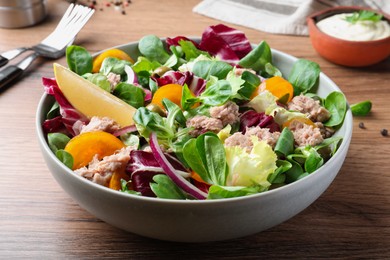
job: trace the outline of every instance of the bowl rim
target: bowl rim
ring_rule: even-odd
[[[323,32],[323,31],[318,28],[317,23],[321,20],[331,16],[332,15],[341,13],[345,12],[350,13],[361,10],[366,10],[374,12],[383,15],[383,17],[387,22],[390,26],[390,15],[380,10],[376,10],[368,7],[358,6],[335,6],[337,7],[326,8],[328,9],[321,10],[310,15],[306,19],[309,26],[309,32],[311,24],[315,30],[323,37],[336,41],[336,40],[343,44],[356,45],[368,45],[383,44],[390,41],[390,36],[382,39],[377,40],[361,41],[351,41],[338,38],[335,37]]]
[[[64,171],[68,173],[74,178],[101,191],[106,192],[114,196],[117,196],[128,199],[133,199],[154,204],[172,204],[179,205],[183,204],[194,205],[207,205],[212,204],[217,205],[222,204],[239,202],[245,200],[258,199],[262,197],[274,196],[277,193],[292,189],[302,183],[307,181],[324,171],[326,166],[330,166],[333,161],[337,160],[337,157],[343,153],[347,153],[352,136],[353,128],[353,120],[352,113],[348,104],[347,105],[347,111],[344,118],[343,127],[345,124],[345,133],[342,141],[335,154],[321,167],[307,176],[294,182],[274,189],[259,193],[238,197],[220,199],[202,200],[182,200],[150,197],[142,196],[120,192],[92,182],[76,174],[62,163],[54,154],[49,147],[42,126],[45,113],[44,104],[50,97],[47,93],[43,93],[39,101],[37,108],[35,122],[36,133],[43,152],[46,152],[51,159]],[[138,44],[138,41],[134,41],[123,44],[114,46],[97,52],[92,55],[94,57],[100,53],[110,49],[116,48],[121,49],[133,45]],[[298,58],[284,52],[271,48],[272,54],[276,53],[294,61],[298,60]],[[323,78],[331,83],[332,87],[344,94],[338,86],[325,74],[321,70],[320,75],[320,79]],[[195,37],[191,37],[192,40],[197,40],[200,38]],[[50,173],[53,174],[49,169]]]

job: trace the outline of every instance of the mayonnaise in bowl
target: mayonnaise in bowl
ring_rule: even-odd
[[[322,20],[317,23],[317,27],[323,32],[333,37],[345,40],[352,41],[373,41],[382,39],[386,38],[390,36],[390,27],[389,23],[385,20],[357,20],[353,22],[347,20],[347,18],[354,14],[348,13],[341,13],[326,18]]]

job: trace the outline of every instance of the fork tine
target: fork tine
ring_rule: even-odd
[[[48,37],[44,39],[41,43],[49,46],[56,49],[60,50],[64,48],[78,33],[90,18],[93,14],[95,10],[90,8],[79,5],[75,5],[71,4],[65,13],[63,17],[56,28]]]
[[[52,33],[47,36],[42,42],[45,41],[49,40],[52,36],[53,35],[64,26],[67,22],[69,18],[69,16],[72,12],[74,9],[74,4],[72,3],[67,9],[60,21],[56,27],[52,32]]]
[[[69,15],[71,14],[74,9],[74,5],[72,2],[64,14],[62,18],[55,29],[63,27],[65,23],[68,19]]]
[[[72,19],[64,29],[61,33],[62,34],[63,34],[62,38],[71,39],[73,39],[81,29],[88,21],[93,14],[94,13],[92,9],[85,7],[87,8],[83,8],[82,13]],[[62,44],[63,44],[64,40],[61,40]]]

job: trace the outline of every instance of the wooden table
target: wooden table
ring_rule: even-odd
[[[283,224],[256,235],[228,241],[200,244],[183,244],[157,241],[121,231],[99,220],[78,206],[59,186],[52,177],[44,162],[38,147],[35,129],[35,115],[37,104],[43,92],[41,76],[53,77],[52,61],[38,60],[21,81],[0,94],[0,258],[25,257],[34,258],[43,257],[52,259],[65,258],[95,258],[109,257],[142,259],[149,258],[206,258],[217,257],[234,259],[253,258],[376,258],[381,259],[390,257],[390,138],[380,135],[381,128],[390,128],[390,60],[369,68],[356,69],[341,67],[330,63],[320,57],[312,48],[308,37],[301,37],[269,34],[238,26],[231,25],[245,32],[251,42],[257,43],[264,39],[274,48],[301,58],[305,58],[319,63],[322,69],[344,92],[349,102],[353,103],[369,99],[373,102],[372,112],[368,117],[355,118],[353,136],[349,152],[344,165],[332,185],[315,203],[298,215]],[[199,36],[206,27],[220,22],[192,13],[192,8],[200,1],[160,0],[134,0],[125,10],[125,16],[111,8],[106,7],[98,11],[77,37],[76,44],[84,46],[92,52],[140,39],[145,34],[155,34],[161,37],[181,35]],[[37,43],[51,32],[67,7],[67,1],[49,1],[49,15],[44,23],[28,28],[14,30],[0,29],[0,52],[17,47]],[[366,129],[358,128],[359,122],[364,122]],[[67,64],[63,58],[56,62]]]

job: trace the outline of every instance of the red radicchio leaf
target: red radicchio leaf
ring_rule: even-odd
[[[151,152],[142,151],[138,150],[132,150],[130,153],[130,160],[126,168],[126,172],[131,176],[132,185],[134,190],[140,192],[144,196],[152,197],[156,197],[150,187],[150,183],[153,182],[153,177],[158,174],[165,174],[163,170]],[[172,164],[175,169],[183,171],[187,171],[181,163],[175,158],[169,155],[165,154],[170,163]]]
[[[42,80],[46,93],[50,95],[54,96],[60,107],[60,113],[62,117],[62,122],[65,126],[69,133],[73,136],[77,134],[73,127],[76,122],[80,121],[86,124],[89,121],[88,118],[83,115],[74,108],[65,97],[58,86],[55,79],[45,78],[45,76]]]
[[[195,187],[196,187],[200,190],[207,194],[208,194],[209,190],[209,189],[211,185],[203,182],[200,182],[194,179],[191,180]]]
[[[195,47],[199,49],[199,44],[192,40],[184,36],[176,36],[178,37],[170,38],[169,37],[166,39],[167,47],[170,48],[170,46],[180,46],[179,41],[183,40],[185,41],[189,41],[193,43]]]
[[[265,113],[257,113],[256,111],[251,110],[244,112],[240,117],[240,132],[245,133],[247,128],[259,126],[261,128],[269,128],[271,133],[276,131],[280,131],[280,127],[279,126],[274,120],[272,116],[265,115]]]
[[[113,135],[118,137],[125,134],[135,132],[137,131],[137,129],[135,125],[131,125],[129,126],[123,127],[119,129],[112,133]]]
[[[201,49],[208,52],[224,61],[228,62],[232,64],[236,64],[239,60],[248,54],[252,49],[250,43],[243,32],[240,31],[222,24],[217,25],[208,27],[203,33],[201,41],[199,45]]]
[[[53,117],[55,118],[45,120],[42,125],[43,130],[46,134],[51,133],[62,133],[67,134],[67,131],[64,124],[63,125],[62,116],[56,116],[58,117]]]
[[[162,77],[158,78],[151,77],[156,82],[158,86],[163,86],[169,84],[177,84],[182,85],[187,84],[187,85],[193,94],[197,96],[201,94],[204,90],[206,86],[206,81],[203,79],[194,75],[193,73],[188,71],[184,72],[176,71],[167,71]]]

